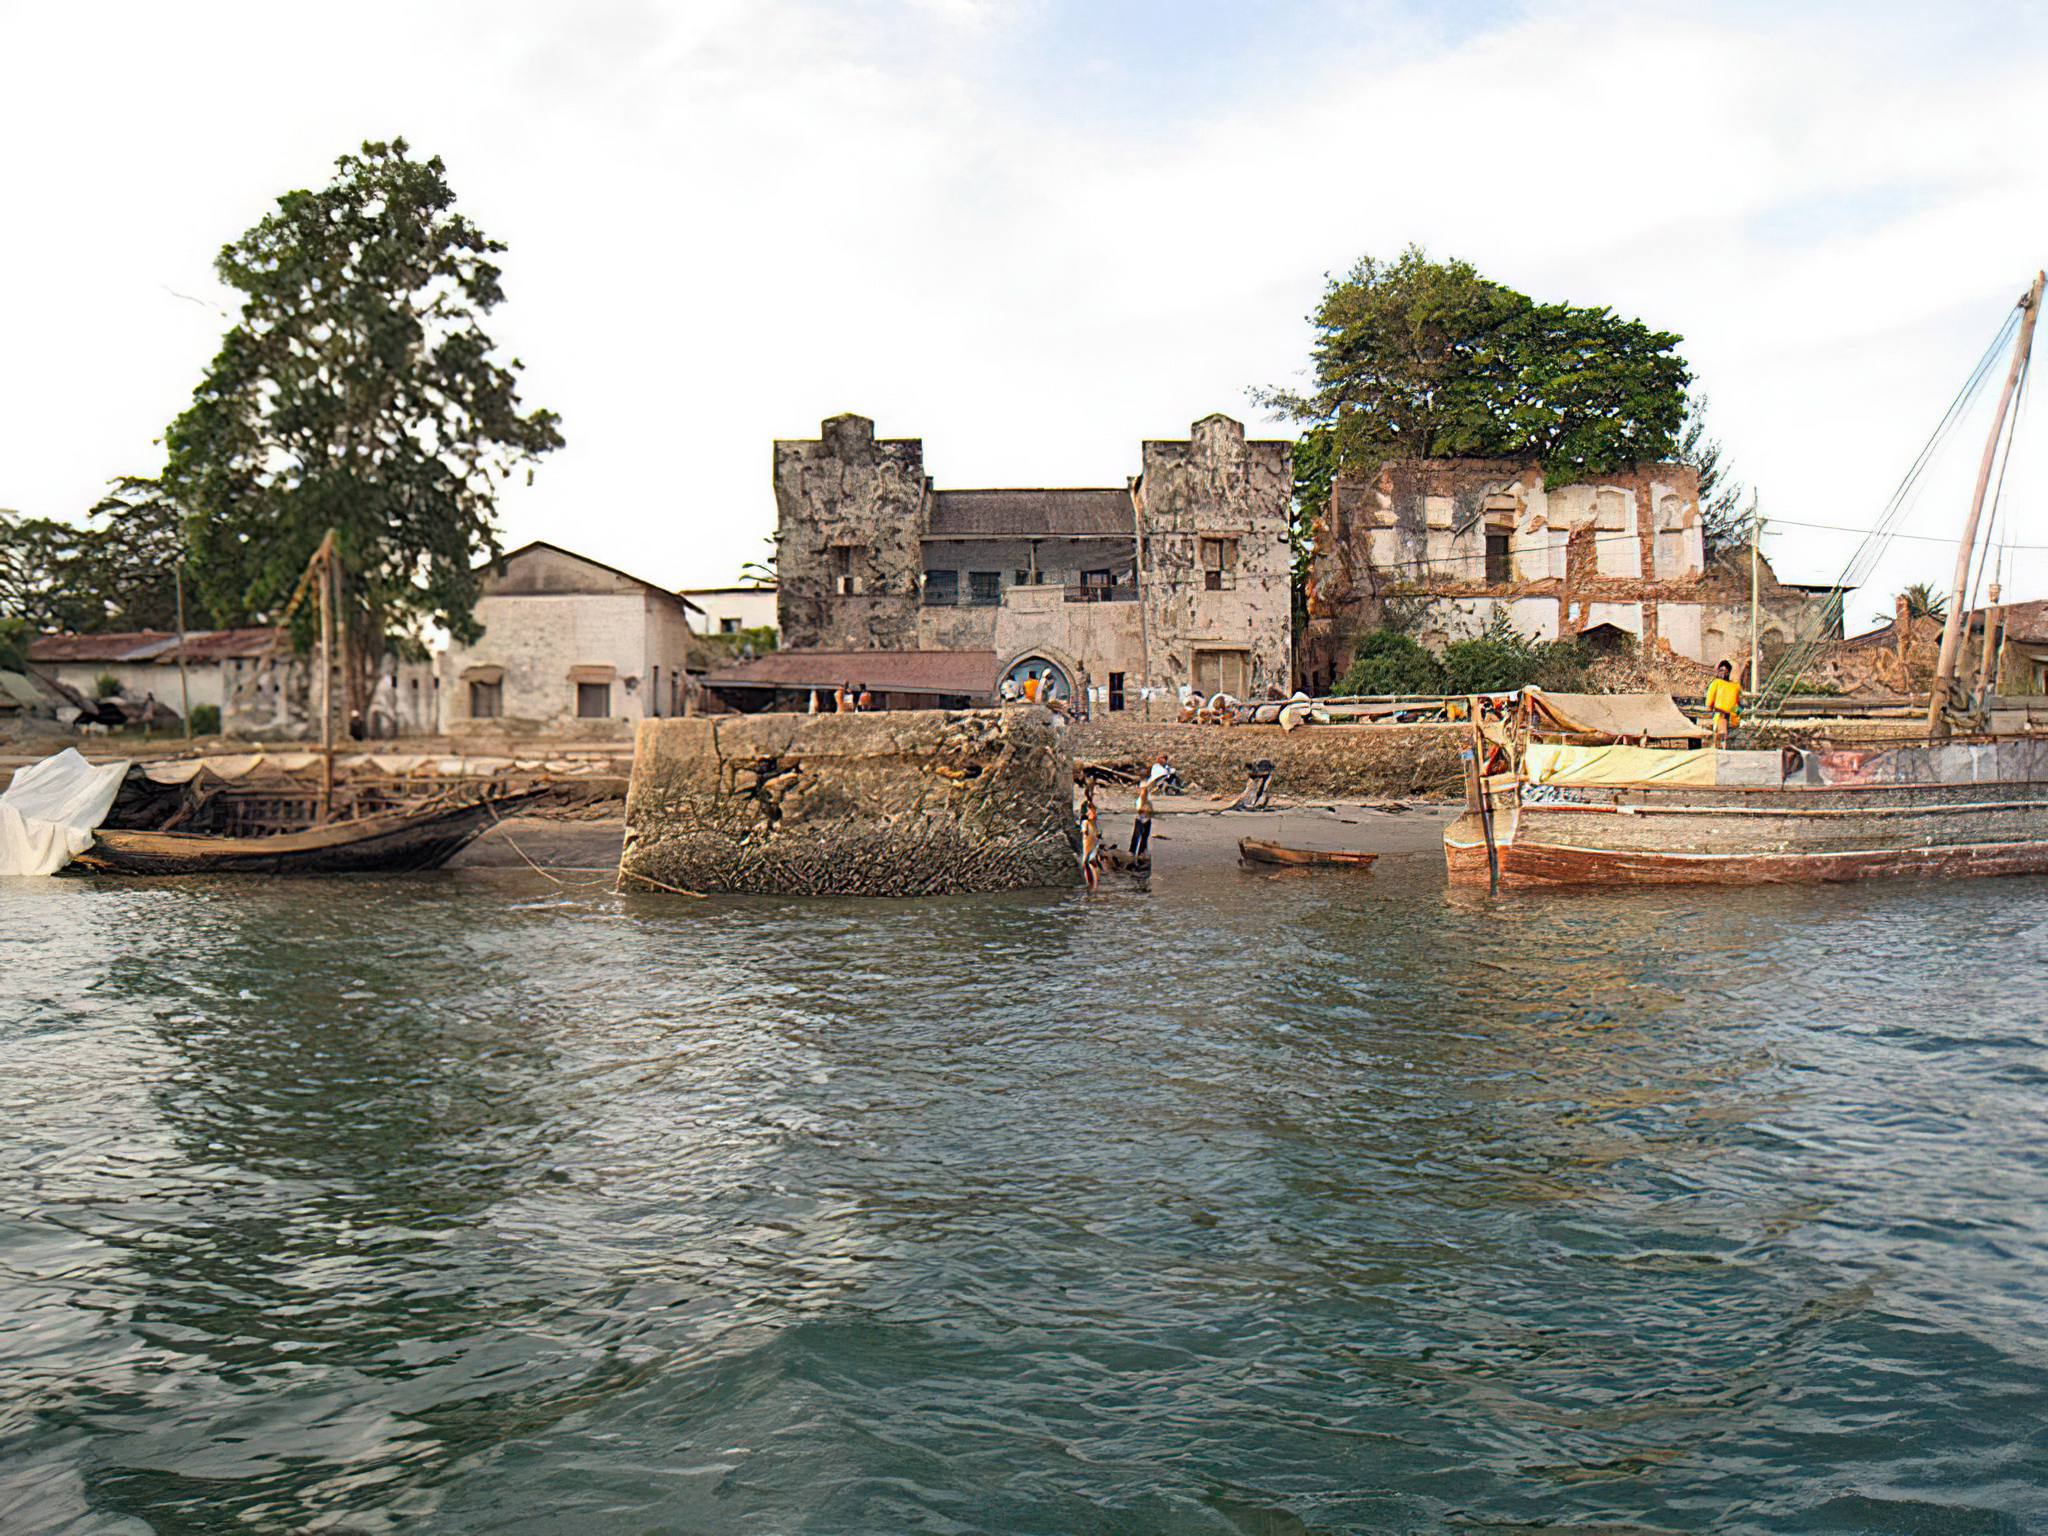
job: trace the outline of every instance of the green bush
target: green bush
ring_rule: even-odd
[[[97,676],[94,684],[95,696],[100,699],[112,698],[121,692],[121,685],[117,677],[109,673],[104,673]]]
[[[1361,636],[1354,650],[1353,664],[1332,690],[1337,695],[1435,694],[1445,691],[1443,670],[1437,659],[1410,637],[1391,630],[1380,629]]]
[[[221,729],[221,708],[213,704],[194,705],[191,711],[190,722],[193,735],[218,735]]]
[[[22,619],[0,617],[0,670],[20,671],[26,669],[28,643],[31,636],[30,626]]]
[[[1482,635],[1446,646],[1442,660],[1449,692],[1482,693],[1514,691],[1531,685],[1558,691],[1573,691],[1583,686],[1589,659],[1583,647],[1575,641],[1537,642],[1515,631],[1506,609],[1496,606]]]

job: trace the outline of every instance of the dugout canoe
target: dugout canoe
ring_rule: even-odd
[[[1338,867],[1362,870],[1368,870],[1378,857],[1377,853],[1340,850],[1299,849],[1267,841],[1245,838],[1239,841],[1240,858],[1245,862],[1265,865],[1295,867]]]

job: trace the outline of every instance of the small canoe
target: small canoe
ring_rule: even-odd
[[[236,836],[101,827],[91,848],[75,857],[74,864],[89,870],[134,875],[236,874],[313,875],[417,871],[439,868],[510,809],[544,792],[535,790],[451,805],[396,810],[263,836]]]
[[[1301,849],[1244,837],[1239,843],[1240,858],[1246,863],[1293,867],[1338,867],[1362,870],[1369,869],[1379,854],[1357,851]]]

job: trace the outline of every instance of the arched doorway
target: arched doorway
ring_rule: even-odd
[[[1042,655],[1032,654],[1018,659],[1003,673],[1003,680],[1015,683],[1020,690],[1027,679],[1036,678],[1040,680],[1040,697],[1054,697],[1072,701],[1075,696],[1075,680],[1066,667]],[[1048,694],[1043,691],[1048,688],[1052,691]]]

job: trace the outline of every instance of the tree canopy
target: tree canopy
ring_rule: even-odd
[[[163,492],[184,507],[198,588],[223,623],[275,619],[327,529],[335,529],[348,577],[346,617],[366,664],[384,643],[439,625],[463,641],[476,638],[477,566],[501,552],[493,523],[498,486],[563,442],[555,415],[518,399],[519,361],[502,361],[482,319],[503,299],[497,255],[505,249],[457,211],[441,159],[416,160],[398,138],[339,158],[334,179],[321,190],[287,192],[270,214],[219,253],[216,273],[243,297],[240,312],[185,410],[167,430]]]
[[[1689,370],[1677,351],[1681,338],[1599,308],[1542,303],[1483,276],[1467,261],[1433,261],[1417,246],[1390,263],[1367,256],[1340,278],[1331,278],[1310,320],[1317,334],[1311,350],[1312,389],[1257,391],[1260,403],[1282,410],[1307,428],[1297,455],[1297,508],[1304,524],[1319,510],[1334,474],[1370,475],[1392,458],[1476,457],[1537,458],[1552,483],[1565,483],[1631,464],[1675,457],[1685,416]]]
[[[0,511],[0,615],[20,618],[37,630],[111,631],[172,628],[177,616],[177,567],[185,556],[184,512],[155,481],[129,478],[114,482],[106,496],[92,508],[83,526],[48,519],[15,517]],[[207,627],[211,618],[196,593],[186,593],[186,620],[191,628]]]

